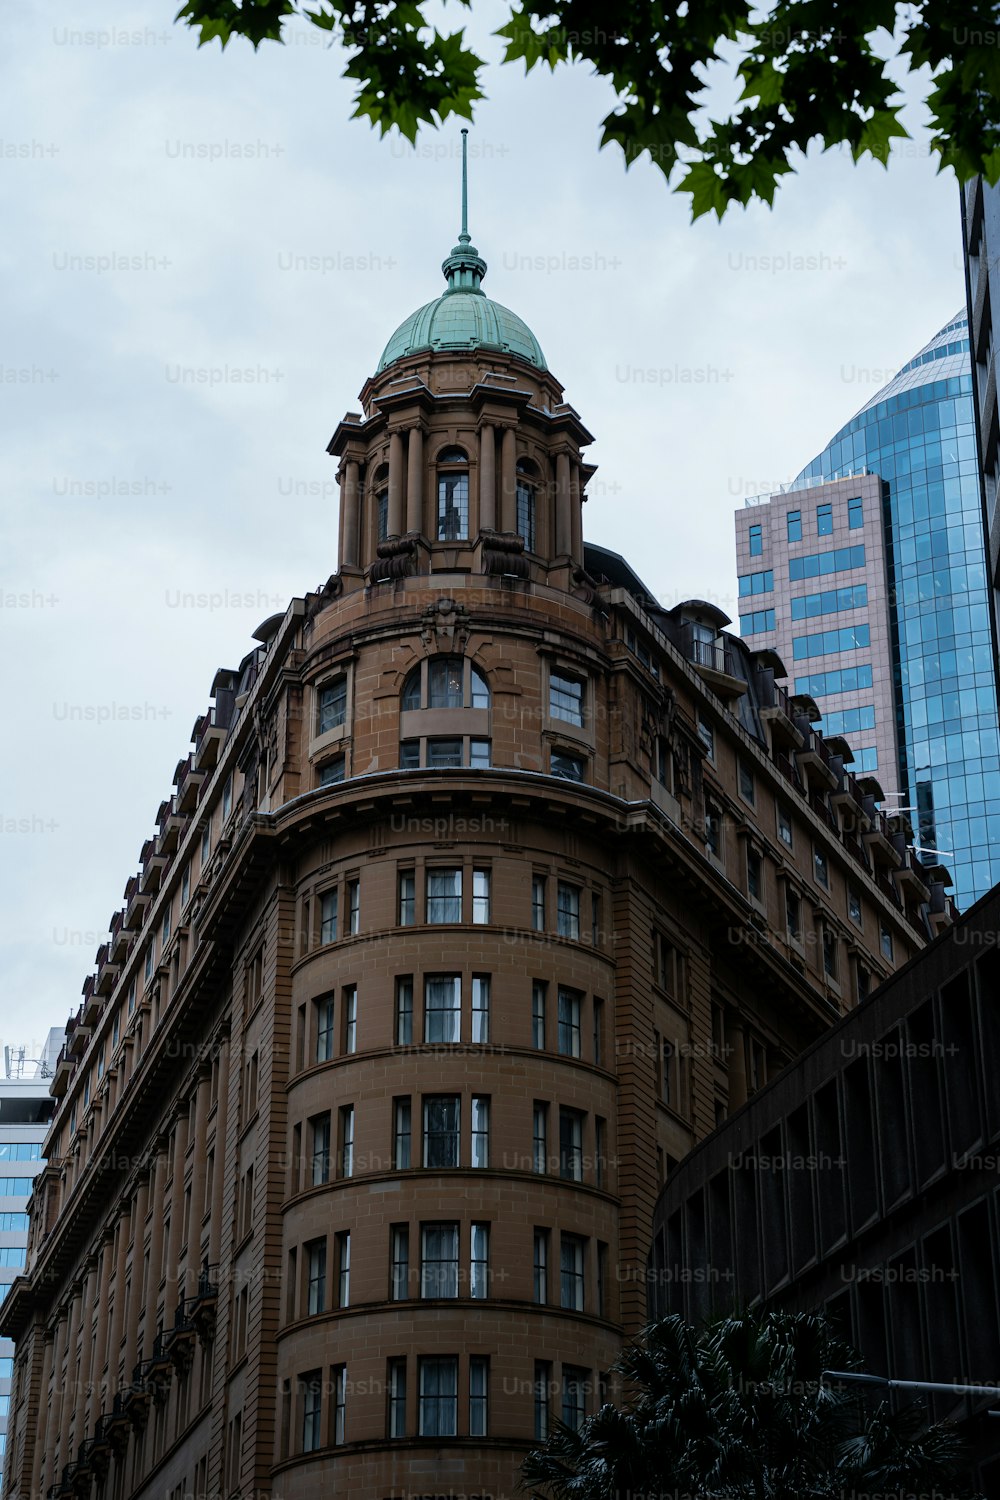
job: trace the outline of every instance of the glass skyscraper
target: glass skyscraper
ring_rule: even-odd
[[[1000,880],[1000,728],[993,660],[967,321],[964,313],[950,321],[830,442],[796,479],[795,490],[852,475],[878,475],[882,482],[882,517],[899,770],[898,784],[915,830],[915,842],[925,851],[936,851],[953,876],[955,902],[964,909]]]

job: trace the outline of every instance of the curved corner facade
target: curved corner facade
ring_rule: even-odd
[[[951,919],[948,899],[776,681],[771,663],[726,632],[718,611],[697,601],[664,612],[621,557],[582,543],[588,434],[551,375],[510,353],[420,352],[398,358],[369,383],[330,443],[341,477],[341,566],[324,587],[263,624],[239,669],[221,671],[91,976],[52,1083],[58,1105],[33,1199],[29,1262],[0,1311],[0,1327],[19,1339],[6,1497],[244,1495],[512,1495],[523,1455],[559,1417],[574,1426],[601,1401],[617,1350],[645,1322],[649,1222],[665,1174],[701,1138]]]

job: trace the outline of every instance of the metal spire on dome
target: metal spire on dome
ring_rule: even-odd
[[[462,176],[461,229],[458,242],[442,265],[442,271],[448,283],[444,296],[458,292],[482,294],[481,283],[486,273],[487,265],[472,242],[468,230],[468,181],[467,148],[468,129],[463,127],[461,131],[462,139]]]

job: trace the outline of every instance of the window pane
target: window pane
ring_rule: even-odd
[[[474,976],[472,982],[472,1043],[485,1044],[489,1043],[490,1019],[490,976]]]
[[[576,939],[580,938],[580,888],[560,881],[558,885],[557,914],[557,930],[560,936]]]
[[[341,677],[321,688],[318,696],[319,712],[318,733],[322,734],[333,728],[344,724],[346,717],[346,702],[347,686],[346,677]]]
[[[455,1436],[457,1431],[457,1358],[422,1358],[419,1365],[419,1432],[421,1436],[442,1437]]]
[[[584,782],[584,764],[583,759],[552,750],[550,758],[550,772],[553,776],[578,782]]]
[[[459,1162],[459,1136],[460,1102],[458,1095],[431,1096],[424,1100],[423,1134],[424,1167],[432,1168],[458,1167]]]
[[[459,1277],[459,1228],[457,1223],[441,1223],[421,1226],[421,1296],[425,1298],[457,1298]]]
[[[452,739],[436,738],[427,741],[427,766],[433,768],[461,767],[462,763],[462,739]]]
[[[550,717],[561,719],[579,726],[583,725],[583,694],[584,686],[582,682],[552,673],[550,677],[549,700]]]
[[[457,923],[462,921],[462,869],[430,869],[427,873],[426,919],[428,923]]]
[[[473,1096],[471,1103],[472,1133],[471,1148],[471,1164],[474,1169],[486,1169],[489,1164],[489,1098],[482,1096]]]
[[[433,708],[461,708],[464,703],[464,679],[465,663],[462,657],[446,657],[433,659],[428,665],[428,707]]]
[[[459,976],[428,976],[425,981],[424,1043],[454,1044],[460,1042],[461,1000],[461,981]]]
[[[437,539],[450,541],[467,538],[468,532],[468,473],[439,473],[438,485]]]
[[[575,992],[560,988],[558,994],[558,1051],[564,1056],[581,1057],[581,996]]]

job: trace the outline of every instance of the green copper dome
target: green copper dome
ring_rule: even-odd
[[[516,355],[542,371],[548,367],[537,339],[521,318],[507,308],[485,296],[480,287],[488,266],[472,243],[467,227],[467,177],[466,140],[468,132],[463,129],[462,225],[458,241],[441,267],[448,285],[440,297],[416,310],[394,331],[383,352],[378,367],[379,374],[397,359],[422,350],[460,351],[493,350]]]
[[[388,341],[378,366],[380,372],[394,361],[408,354],[424,349],[466,351],[480,348],[507,352],[520,357],[541,370],[548,369],[538,340],[521,318],[509,309],[488,298],[480,291],[448,291],[439,298],[418,309],[403,322]]]

